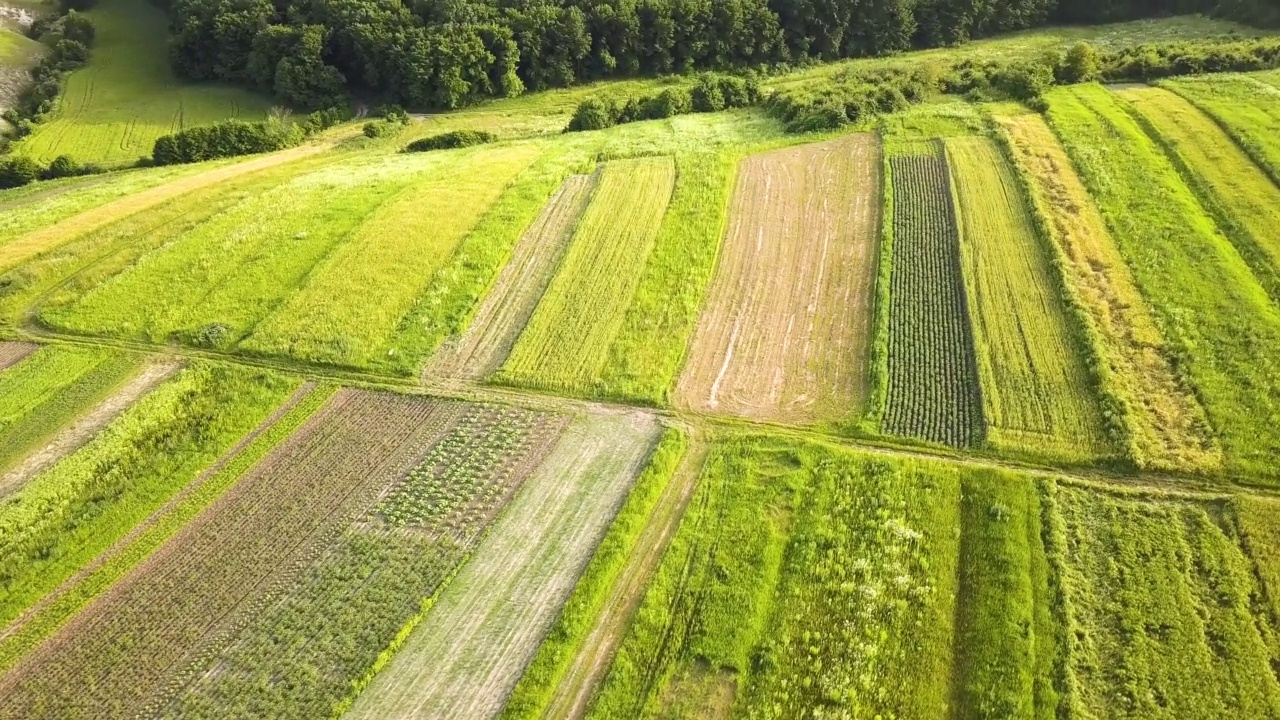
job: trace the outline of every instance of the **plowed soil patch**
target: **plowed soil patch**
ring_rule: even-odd
[[[18,363],[36,350],[39,346],[31,343],[19,342],[0,342],[0,371]]]
[[[722,258],[708,305],[701,317],[679,390],[682,403],[696,410],[801,424],[843,418],[857,413],[864,399],[867,353],[880,209],[880,146],[872,135],[862,135],[760,155],[744,161],[732,203],[731,218]]]

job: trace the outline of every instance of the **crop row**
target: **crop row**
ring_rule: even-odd
[[[181,669],[209,654],[208,642],[248,619],[236,613],[253,613],[252,600],[265,589],[284,582],[315,549],[310,541],[330,528],[350,502],[382,487],[411,467],[422,448],[444,433],[460,413],[460,405],[435,403],[416,398],[344,391],[298,433],[238,482],[222,499],[26,657],[0,679],[0,717],[30,717],[37,709],[47,717],[133,717],[182,682]],[[84,687],[96,688],[92,696],[81,691]]]
[[[961,266],[958,230],[946,161],[935,150],[927,154],[904,154],[891,157],[894,241],[888,353],[888,396],[883,428],[887,433],[962,447],[980,444],[984,433],[983,409]]]

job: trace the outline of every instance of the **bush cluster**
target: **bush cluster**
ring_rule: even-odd
[[[940,88],[939,74],[935,67],[926,65],[912,68],[889,68],[871,71],[847,71],[820,85],[807,87],[800,90],[774,94],[765,103],[766,108],[774,116],[783,121],[791,132],[809,132],[835,129],[851,123],[862,122],[879,115],[898,111],[937,93]]]
[[[50,51],[30,70],[31,82],[21,94],[15,106],[3,113],[3,117],[13,128],[12,133],[18,137],[24,136],[52,110],[63,89],[66,74],[87,64],[96,33],[92,21],[72,8],[64,15],[39,21],[31,26],[30,32],[33,37],[50,46]]]
[[[95,174],[102,172],[101,168],[95,165],[82,164],[69,156],[63,155],[56,158],[47,166],[42,166],[33,159],[22,156],[13,156],[0,160],[0,189],[9,189],[27,185],[38,180],[49,180]]]
[[[366,137],[373,138],[389,137],[397,134],[411,122],[409,115],[402,109],[397,106],[390,107],[381,109],[378,113],[382,117],[364,124],[363,133]]]
[[[708,73],[698,76],[692,88],[672,87],[647,96],[631,97],[620,102],[601,97],[588,98],[579,105],[566,130],[570,132],[596,130],[637,121],[660,119],[691,113],[715,112],[727,109],[755,105],[761,101],[762,93],[757,79],[754,75],[740,76]]]
[[[250,122],[231,120],[212,125],[189,128],[157,139],[153,148],[152,161],[154,165],[168,165],[199,162],[208,160],[275,151],[297,144],[304,136],[301,128],[277,117],[260,122]]]
[[[492,143],[496,138],[492,133],[474,130],[460,130],[445,133],[413,141],[405,148],[405,152],[424,152],[436,150],[452,149]]]

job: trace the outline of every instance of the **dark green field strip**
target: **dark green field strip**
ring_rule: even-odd
[[[959,237],[946,162],[939,153],[897,155],[890,158],[893,189],[893,224],[894,242],[888,350],[888,397],[883,429],[886,433],[964,448],[982,444],[984,432],[983,411],[960,258]]]
[[[15,489],[5,485],[6,471],[59,430],[74,420],[123,382],[138,366],[138,358],[128,354],[105,350],[50,347],[42,350],[9,372],[0,375],[0,497]]]
[[[1236,474],[1276,483],[1280,477],[1280,370],[1280,313],[1234,247],[1222,234],[1178,174],[1170,160],[1108,91],[1097,85],[1052,92],[1049,118],[1093,195],[1175,355],[1188,382],[1196,390],[1226,451],[1228,465]]]

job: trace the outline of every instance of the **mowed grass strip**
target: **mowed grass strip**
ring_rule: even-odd
[[[186,83],[175,77],[165,43],[156,41],[168,36],[169,28],[165,10],[144,0],[103,0],[85,13],[97,28],[91,63],[69,75],[62,97],[51,118],[15,146],[16,152],[46,163],[58,155],[69,154],[81,161],[120,165],[150,154],[156,138],[184,127],[209,124],[235,117],[251,120],[263,118],[272,104],[268,97],[225,85]]]
[[[1271,670],[1272,656],[1260,631],[1265,625],[1251,614],[1252,601],[1258,591],[1250,563],[1238,544],[1213,519],[1219,510],[1212,502],[1198,503],[1124,496],[1059,483],[1052,497],[1052,514],[1063,570],[1062,601],[1070,617],[1067,669],[1076,690],[1072,699],[1082,711],[1096,717],[1112,717],[1122,709],[1129,717],[1172,717],[1199,720],[1228,717],[1265,718],[1280,715],[1280,684]]]
[[[1211,210],[1220,227],[1234,243],[1274,299],[1280,300],[1280,187],[1250,159],[1216,123],[1188,101],[1163,88],[1126,88],[1118,92],[1137,112],[1168,152],[1207,208]]]
[[[880,146],[875,136],[861,135],[824,143],[777,151],[747,159],[742,165],[731,209],[731,218],[714,285],[691,346],[679,389],[682,403],[697,410],[801,424],[838,420],[858,415],[866,394],[866,367],[877,241],[880,223]]]
[[[18,479],[10,477],[10,469],[66,425],[72,422],[137,370],[137,358],[107,350],[54,347],[46,347],[8,372],[0,373],[0,497],[12,492]]]
[[[996,449],[1085,463],[1115,456],[1116,450],[1108,440],[1094,386],[1064,300],[1060,280],[1053,274],[1048,253],[1031,218],[1018,181],[998,147],[989,138],[951,138],[944,142],[957,197],[961,231],[961,249],[989,442]]]
[[[190,368],[144,397],[112,422],[90,442],[46,470],[0,504],[0,622],[7,623],[100,554],[181,489],[270,413],[292,390],[292,382],[261,371],[202,364]]]
[[[592,195],[598,176],[579,174],[567,178],[547,203],[539,216],[523,235],[493,286],[486,295],[465,333],[455,341],[444,345],[432,359],[426,372],[428,376],[482,379],[498,369],[506,359],[551,281],[567,249],[574,231]]]
[[[1216,74],[1197,77],[1185,77],[1160,81],[1159,85],[1187,99],[1211,117],[1276,183],[1280,185],[1280,89],[1271,84],[1260,81],[1253,76]]]
[[[497,378],[501,382],[532,388],[580,393],[588,392],[597,381],[611,344],[620,328],[672,196],[676,167],[669,156],[610,162],[604,166],[599,183],[560,268]]]
[[[346,718],[456,718],[460,720],[486,720],[496,715],[529,663],[650,456],[661,428],[648,413],[612,413],[576,417],[544,462],[525,485],[391,661],[356,700]]]
[[[462,406],[411,397],[343,390],[286,443],[276,448],[217,502],[170,540],[161,552],[154,553],[0,677],[0,717],[126,718],[160,709],[148,704],[165,698],[188,664],[209,652],[208,644],[262,610],[254,605],[275,587],[286,586],[317,538],[341,522],[351,503],[372,491],[377,492],[412,468],[417,458],[456,421]]]
[[[0,271],[9,270],[31,259],[56,249],[79,237],[130,215],[146,210],[190,192],[222,182],[238,176],[306,157],[322,150],[322,146],[310,145],[252,159],[246,161],[196,166],[199,171],[189,172],[193,168],[185,168],[170,180],[141,191],[122,192],[117,199],[82,210],[50,224],[15,235],[0,245]],[[155,180],[151,175],[137,177]],[[166,181],[172,176],[161,175]]]
[[[890,156],[892,195],[893,250],[888,334],[888,390],[882,428],[884,433],[961,447],[980,445],[984,435],[983,407],[959,247],[959,234],[947,164],[938,145],[918,144]]]
[[[455,424],[417,461],[417,466],[392,486],[323,547],[299,578],[216,650],[198,660],[183,674],[191,679],[165,706],[160,715],[189,718],[261,717],[320,718],[328,716],[356,684],[365,683],[372,670],[436,596],[439,590],[485,535],[492,522],[536,470],[557,440],[569,418],[503,406],[470,404]],[[361,628],[353,642],[354,627]]]
[[[1093,194],[1145,298],[1149,299],[1160,327],[1186,376],[1202,401],[1225,450],[1228,466],[1238,473],[1271,482],[1280,481],[1280,467],[1274,462],[1280,451],[1280,313],[1237,252],[1182,181],[1172,163],[1120,105],[1116,97],[1100,86],[1082,86],[1051,92],[1049,118]]]
[[[363,157],[351,162],[311,170],[216,217],[135,262],[66,306],[47,305],[40,314],[41,321],[55,328],[76,333],[122,337],[158,343],[175,341],[227,350],[271,313],[315,268],[368,217],[440,162],[438,158],[408,155]]]
[[[1067,293],[1076,307],[1096,357],[1094,369],[1100,379],[1102,394],[1122,432],[1126,454],[1139,468],[1207,472],[1222,468],[1222,452],[1215,442],[1203,408],[1175,369],[1174,356],[1131,272],[1063,147],[1040,115],[997,116],[998,123],[1019,171],[1027,181],[1034,207],[1044,220],[1043,226],[1053,247],[1057,266],[1065,273]]]
[[[311,273],[304,285],[274,314],[261,323],[241,345],[246,352],[292,357],[311,362],[365,368],[388,340],[419,294],[452,256],[462,240],[517,175],[537,159],[542,147],[532,143],[470,152],[454,157],[377,209],[340,248]]]

